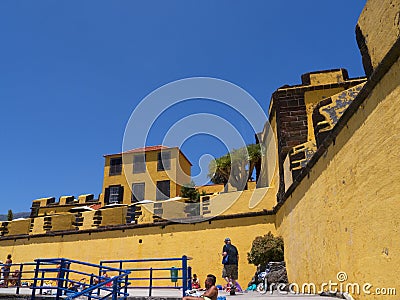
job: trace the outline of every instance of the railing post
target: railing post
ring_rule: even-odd
[[[18,296],[19,292],[21,283],[21,279],[23,270],[23,263],[20,264],[20,265],[18,277],[16,285],[17,285],[16,289],[16,293]]]
[[[68,288],[69,277],[70,271],[71,262],[66,262],[65,265],[66,270],[67,268],[67,272],[64,271],[65,277],[64,283],[65,283],[64,287],[65,291],[64,290],[64,295],[66,295],[66,291]]]
[[[35,295],[37,283],[38,274],[39,274],[40,261],[38,260],[37,259],[36,264],[34,276],[32,292],[31,300],[34,300],[35,299]]]
[[[149,283],[149,297],[153,296],[152,295],[152,288],[153,282],[152,284],[153,276],[153,270],[154,269],[150,268],[150,274],[149,278],[150,282]]]
[[[98,279],[98,283],[102,282],[101,281],[102,271],[103,263],[101,260],[100,265],[99,272],[98,277],[99,275]],[[100,290],[101,292],[100,286],[97,290],[97,295],[100,296]]]
[[[119,276],[118,285],[119,283],[118,291],[120,291],[121,287],[121,283],[122,281],[120,277],[123,271],[122,272],[123,263],[122,259],[119,263]]]
[[[188,288],[188,276],[187,261],[187,257],[188,256],[184,255],[182,257],[182,283],[183,297],[184,297],[186,292]]]
[[[113,287],[112,296],[112,300],[117,300],[118,296],[118,285],[117,280],[118,282],[118,277],[114,277],[116,278],[113,281]]]
[[[41,284],[40,291],[39,293],[42,294],[43,292],[44,277],[45,272],[43,270],[41,273],[41,279],[40,286]]]
[[[188,280],[189,278],[188,283],[188,290],[191,290],[192,288],[192,269],[189,265],[188,270]]]
[[[127,299],[127,294],[128,294],[127,290],[128,286],[128,275],[129,277],[128,273],[126,276],[125,274],[125,279],[124,294],[124,299]]]
[[[93,286],[94,281],[93,278],[94,274],[92,273],[90,277],[89,287]],[[88,296],[88,300],[91,300],[92,299],[91,294],[92,296],[92,292],[91,290]]]
[[[61,259],[57,276],[57,289],[56,300],[59,300],[62,295],[62,290],[64,283],[65,272],[66,264],[64,259]]]

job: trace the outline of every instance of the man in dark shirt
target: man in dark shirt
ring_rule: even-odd
[[[229,285],[230,281],[235,288],[236,285],[236,281],[238,278],[238,262],[239,256],[237,248],[233,245],[231,243],[230,237],[225,239],[225,244],[222,251],[224,268],[223,269],[223,277]]]

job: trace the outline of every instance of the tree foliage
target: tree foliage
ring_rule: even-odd
[[[195,185],[193,181],[189,184],[187,184],[181,187],[181,191],[180,193],[182,198],[188,198],[193,202],[199,202],[200,200],[200,193],[195,189]]]
[[[256,164],[260,162],[261,158],[260,144],[250,144],[243,148],[235,149],[224,155],[211,161],[209,165],[209,171],[208,176],[213,183],[226,185],[228,182],[239,190],[247,189],[247,182],[251,177],[253,171]]]
[[[13,213],[11,209],[9,211],[8,209],[7,219],[8,221],[12,221],[13,219]]]
[[[282,237],[276,237],[269,231],[267,235],[261,236],[256,237],[252,244],[252,247],[250,251],[247,255],[248,262],[257,266],[260,265],[264,266],[268,264],[268,262],[273,261],[284,261],[284,243]]]

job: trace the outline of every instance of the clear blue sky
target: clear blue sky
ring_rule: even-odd
[[[271,93],[283,84],[299,84],[302,72],[343,67],[348,69],[350,77],[364,76],[361,59],[356,43],[354,31],[357,20],[365,1],[354,0],[320,1],[260,1],[23,1],[0,1],[0,63],[1,143],[0,152],[2,171],[0,183],[1,195],[1,214],[12,208],[14,212],[29,211],[33,199],[46,196],[77,195],[84,193],[100,194],[101,190],[104,163],[103,154],[120,152],[126,124],[135,106],[148,94],[163,85],[179,79],[196,76],[210,76],[230,81],[246,90],[267,110]],[[187,141],[182,149],[195,166],[191,173],[198,172],[198,160],[207,144],[207,152],[222,156],[224,149],[217,141],[208,142],[206,137],[199,136]],[[212,111],[212,105],[190,105],[179,113],[180,118],[192,112]],[[246,139],[250,143],[255,141],[251,134]],[[157,136],[148,143],[158,143]],[[223,111],[219,115],[228,118]]]

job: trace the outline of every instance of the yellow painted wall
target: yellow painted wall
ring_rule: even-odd
[[[232,239],[232,243],[238,248],[240,256],[239,263],[239,281],[244,287],[254,274],[255,267],[247,263],[246,254],[251,248],[251,244],[256,236],[263,235],[270,231],[275,233],[274,216],[260,216],[258,217],[214,221],[192,224],[183,224],[169,225],[164,228],[157,226],[153,227],[88,233],[77,233],[69,235],[46,237],[33,237],[29,239],[4,240],[0,241],[0,257],[5,257],[8,253],[12,254],[15,263],[32,261],[36,258],[64,257],[96,263],[106,259],[128,259],[188,256],[193,258],[189,265],[193,267],[193,272],[197,273],[202,282],[205,278],[206,274],[213,273],[217,276],[219,284],[223,284],[221,276],[222,269],[221,254],[224,238],[228,236]]]
[[[65,205],[61,206],[55,205],[54,206],[50,206],[42,207],[39,208],[38,216],[51,215],[61,213],[66,213],[72,208],[76,206],[72,205]]]
[[[196,186],[196,190],[198,190],[200,194],[203,192],[204,192],[207,194],[212,194],[222,192],[224,191],[224,185],[222,184],[211,184],[213,185]]]
[[[310,84],[313,85],[317,85],[342,82],[344,81],[342,70],[336,70],[334,71],[327,72],[311,73],[310,76]]]
[[[266,123],[260,136],[261,154],[262,152],[261,168],[260,175],[257,182],[257,187],[274,187],[278,181],[278,162],[277,143],[276,118],[274,112],[272,112],[272,98],[270,103],[269,113],[271,116],[270,123],[266,122]]]
[[[24,219],[22,220],[15,220],[9,223],[7,227],[8,231],[8,235],[29,234],[30,224],[30,219]]]
[[[33,219],[33,225],[31,230],[31,234],[38,234],[45,233],[44,228],[43,230],[44,221],[44,217],[37,217]]]
[[[178,154],[179,159],[178,160],[179,164],[176,166],[177,170],[177,175],[176,173],[177,181],[177,190],[176,195],[179,196],[180,194],[180,190],[183,185],[190,184],[191,182],[191,176],[190,178],[191,170],[191,164],[185,156],[179,151]]]
[[[93,224],[93,219],[95,212],[96,211],[89,211],[87,212],[83,212],[82,215],[84,219],[83,221],[83,225],[78,229],[84,230],[85,229],[92,229],[94,227]]]
[[[400,284],[397,273],[400,268],[400,221],[398,214],[400,207],[399,197],[400,193],[400,160],[398,152],[400,145],[400,61],[397,61],[340,133],[326,153],[312,169],[309,178],[304,178],[300,184],[277,213],[276,221],[279,234],[283,236],[285,243],[285,256],[290,281],[298,283],[313,282],[320,284],[329,280],[337,282],[336,274],[342,270],[348,274],[348,282],[370,283],[375,287],[385,288],[396,287],[399,294]],[[395,299],[396,296],[361,296],[353,295],[357,299]]]
[[[394,43],[400,36],[400,1],[396,0],[368,0],[358,20],[358,24],[366,40],[366,43],[373,68],[377,67]]]
[[[277,191],[275,187],[267,187],[265,188],[260,188],[252,190],[239,191],[235,192],[224,193],[211,197],[209,207],[211,211],[210,215],[214,216],[221,215],[229,215],[241,213],[246,213],[251,212],[262,211],[263,209],[272,210],[276,203],[276,193]]]
[[[113,185],[122,185],[124,188],[123,202],[124,204],[131,203],[131,189],[129,185],[125,176],[125,168],[123,167],[120,175],[114,175],[110,176],[109,174],[110,168],[110,161],[112,158],[116,158],[122,156],[120,155],[111,155],[105,157],[105,165],[104,169],[103,180],[102,195],[100,200],[103,207],[105,205],[104,198],[105,189],[110,186]]]
[[[122,206],[124,207],[117,207],[113,208],[101,209],[102,220],[101,225],[101,226],[105,226],[116,225],[125,224],[126,222],[127,206]]]
[[[210,184],[212,185],[195,186],[196,190],[198,190],[201,195],[203,192],[207,194],[217,194],[224,191],[224,185],[222,184]],[[248,185],[248,190],[254,190],[256,187],[256,182],[254,181],[250,181],[246,184]]]
[[[75,219],[73,214],[66,214],[62,215],[57,215],[51,216],[51,219],[52,231],[66,230],[70,230],[73,229],[72,223],[74,220]]]

